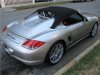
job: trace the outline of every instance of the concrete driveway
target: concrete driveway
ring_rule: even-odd
[[[48,65],[45,63],[39,65],[33,66],[27,66],[13,58],[8,56],[5,52],[2,47],[2,43],[0,41],[0,57],[1,55],[0,59],[1,57],[0,63],[0,67],[1,67],[0,71],[2,74],[3,75],[51,75],[57,71],[72,60],[74,58],[82,52],[89,46],[93,44],[96,40],[100,39],[100,27],[99,25],[99,30],[97,36],[93,38],[87,38],[82,41],[76,45],[72,47],[72,48],[67,51],[59,63],[53,66]],[[37,9],[27,9],[25,10],[15,11],[9,12],[1,11],[0,18],[3,18],[0,21],[0,27],[1,25],[0,29],[1,28],[5,25],[6,25],[15,20],[20,19],[31,13]],[[100,17],[100,2],[99,0],[97,1],[91,2],[85,3],[87,2],[81,3],[72,3],[64,5],[61,6],[64,6],[72,8],[79,9],[81,11],[85,12],[89,12],[96,15],[96,16]]]

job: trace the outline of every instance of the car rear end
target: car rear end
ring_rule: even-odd
[[[13,57],[28,65],[37,64],[38,64],[44,61],[47,50],[46,52],[47,48],[48,50],[47,43],[37,40],[30,40],[26,38],[22,37],[7,30],[6,30],[3,32],[2,39],[4,43],[4,48],[7,53],[8,54]]]
[[[45,59],[45,57],[50,47],[50,46],[47,41],[42,41],[41,37],[40,39],[36,39],[36,37],[40,36],[46,33],[51,30],[50,28],[54,21],[54,18],[50,18],[44,17],[40,15],[34,15],[30,17],[29,18],[16,21],[15,21],[4,27],[2,31],[3,31],[2,39],[4,43],[4,48],[7,53],[11,56],[15,58],[28,65],[37,64],[38,64],[44,61]]]

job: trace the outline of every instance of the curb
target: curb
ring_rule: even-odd
[[[62,68],[52,75],[62,75],[67,71],[74,65],[79,62],[79,60],[89,53],[94,47],[100,43],[100,39],[98,40],[94,43],[94,44],[90,46],[86,49],[83,51],[85,52],[83,52],[72,60],[72,61],[67,64]]]

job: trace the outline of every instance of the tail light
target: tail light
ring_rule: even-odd
[[[22,45],[24,47],[31,50],[38,48],[45,44],[45,42],[34,40],[29,40],[25,41]]]
[[[6,26],[5,26],[2,31],[5,32],[7,28]]]

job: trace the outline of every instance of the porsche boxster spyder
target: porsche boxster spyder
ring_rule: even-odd
[[[68,49],[81,40],[88,36],[90,36],[92,37],[96,35],[98,28],[98,17],[88,13],[81,13],[74,9],[65,7],[55,6],[50,6],[52,7],[47,7],[39,9],[34,12],[28,16],[27,16],[24,18],[13,22],[4,27],[2,30],[3,31],[2,38],[4,45],[4,50],[11,56],[28,65],[37,64],[38,64],[45,61],[49,63],[50,64],[55,64],[59,62],[63,55],[66,49]]]

